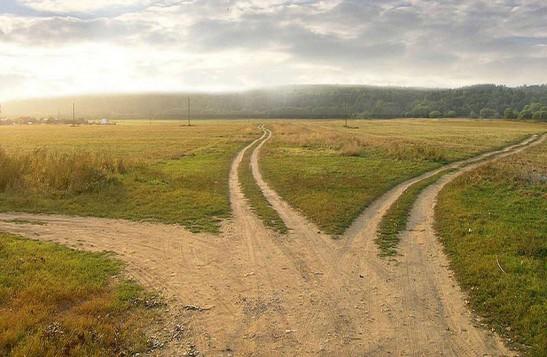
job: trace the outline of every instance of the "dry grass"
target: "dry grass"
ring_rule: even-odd
[[[534,133],[547,131],[547,126],[540,123],[526,123],[503,121],[464,120],[374,120],[368,121],[358,120],[354,121],[355,127],[345,129],[339,121],[318,121],[280,122],[273,125],[276,135],[273,140],[284,145],[333,151],[342,155],[352,156],[366,153],[371,150],[378,150],[394,158],[402,160],[423,160],[445,162],[452,161],[510,143],[521,137]]]
[[[4,150],[0,155],[0,174],[0,210],[84,215],[141,220],[149,220],[181,224],[193,231],[218,232],[221,220],[230,216],[228,177],[231,161],[239,149],[246,143],[260,134],[254,125],[248,121],[200,121],[189,127],[173,122],[148,123],[143,121],[133,121],[114,126],[24,126],[0,127],[0,142]]]
[[[44,148],[37,149],[30,153],[15,154],[9,155],[0,146],[0,192],[7,190],[23,192],[28,191],[34,191],[52,194],[72,193],[76,194],[98,190],[104,185],[118,183],[117,175],[126,174],[128,164],[122,159],[114,159],[104,154],[78,151],[72,152],[52,152]]]

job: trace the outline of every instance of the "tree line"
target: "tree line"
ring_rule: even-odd
[[[512,87],[496,85],[480,85],[451,89],[435,89],[388,87],[325,85],[304,85],[300,86],[289,86],[229,93],[173,93],[169,94],[93,95],[74,97],[50,98],[15,101],[4,103],[3,108],[6,115],[46,117],[60,113],[61,118],[71,116],[71,105],[75,101],[78,116],[90,119],[104,117],[115,119],[132,118],[183,119],[187,116],[188,97],[191,104],[190,117],[195,118],[388,118],[404,117],[427,118],[459,117],[525,119],[547,120],[547,85]]]

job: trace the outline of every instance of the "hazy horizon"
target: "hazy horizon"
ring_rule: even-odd
[[[179,90],[163,91],[159,90],[141,91],[125,91],[115,92],[111,91],[99,92],[92,92],[70,93],[46,96],[48,95],[13,98],[4,102],[20,102],[36,100],[59,99],[86,97],[147,96],[163,95],[167,96],[194,95],[220,95],[243,94],[255,92],[279,92],[286,89],[295,88],[332,87],[345,88],[399,89],[408,90],[438,91],[487,86],[503,86],[509,88],[540,87],[547,86],[547,83],[540,83],[524,84],[512,86],[502,84],[490,83],[478,83],[457,87],[440,87],[381,85],[357,84],[323,83],[311,84],[304,83],[302,84],[288,84],[273,86],[268,86],[227,90]]]
[[[0,5],[0,102],[16,99],[54,97],[76,95],[200,92],[205,93],[221,93],[290,85],[358,85],[430,88],[452,88],[484,83],[517,86],[547,83],[547,3],[537,0],[459,1],[390,0],[386,1],[322,0],[216,0],[198,1],[184,0],[98,0],[93,2],[72,0],[3,0]]]

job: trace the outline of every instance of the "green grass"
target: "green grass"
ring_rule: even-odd
[[[438,165],[423,163],[398,161],[378,154],[365,157],[341,157],[337,155],[323,154],[313,150],[297,153],[287,154],[272,150],[264,155],[264,175],[281,196],[315,222],[325,231],[332,234],[341,234],[366,207],[377,197],[399,183],[420,173],[437,167]]]
[[[472,307],[485,318],[486,322],[500,333],[509,337],[531,356],[544,356],[547,346],[547,169],[547,144],[543,143],[522,153],[491,164],[458,178],[444,188],[440,194],[436,210],[436,228],[450,258],[452,267],[460,284],[469,295]]]
[[[23,173],[25,185],[0,185],[0,207],[0,211],[17,211],[66,214],[156,221],[181,224],[193,231],[219,232],[220,221],[230,216],[228,177],[231,161],[244,144],[258,135],[257,129],[248,122],[207,121],[198,123],[191,127],[184,127],[176,123],[165,123],[149,125],[141,122],[105,127],[90,126],[74,127],[64,126],[0,127],[0,142],[8,158],[19,156],[35,157],[38,148],[47,147],[47,157],[54,157],[46,164],[32,166]],[[17,169],[17,165],[2,164],[0,159],[0,184],[4,176],[13,178],[5,168]],[[123,170],[105,170],[102,162],[123,163]],[[102,160],[91,160],[83,169],[77,164],[90,157],[98,157]],[[42,175],[43,168],[51,174]],[[49,181],[65,183],[52,185]],[[73,174],[82,171],[82,176]],[[66,181],[57,179],[66,176]]]
[[[145,307],[143,302],[150,296],[135,283],[121,277],[122,264],[103,253],[87,253],[75,251],[57,244],[38,242],[0,232],[0,355],[23,356],[58,356],[62,355],[81,356],[130,355],[148,350],[146,331],[157,311]]]
[[[343,121],[290,121],[272,123],[273,139],[264,149],[261,166],[266,181],[290,204],[301,211],[324,231],[336,235],[341,234],[366,207],[383,193],[405,180],[453,161],[464,159],[517,141],[532,133],[545,131],[547,125],[534,123],[520,123],[504,121],[444,120],[391,120],[351,121],[351,125],[358,129],[344,128]]]
[[[409,216],[413,206],[420,193],[426,188],[437,181],[439,178],[448,173],[448,171],[442,171],[437,174],[423,180],[415,183],[408,187],[404,192],[392,205],[383,217],[379,225],[376,240],[375,240],[380,250],[379,255],[383,257],[389,257],[397,254],[397,249],[400,239],[400,233],[406,229]]]
[[[252,209],[265,224],[267,226],[282,234],[289,232],[283,221],[269,203],[263,194],[260,188],[254,179],[250,163],[250,157],[254,148],[258,145],[258,143],[248,149],[244,156],[239,168],[239,177],[242,189],[245,196],[248,200]]]

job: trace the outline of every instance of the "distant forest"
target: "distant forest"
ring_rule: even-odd
[[[186,119],[188,96],[190,100],[190,118],[359,118],[431,117],[516,118],[547,120],[547,85],[524,86],[515,88],[493,85],[478,85],[453,89],[435,89],[331,85],[307,85],[303,86],[289,86],[240,92],[215,94],[183,93],[163,94],[91,95],[84,96],[21,100],[3,103],[3,115],[13,118],[24,117],[66,119],[72,117],[72,103],[75,102],[77,118],[94,119],[105,117],[112,119],[134,118],[169,119]]]

